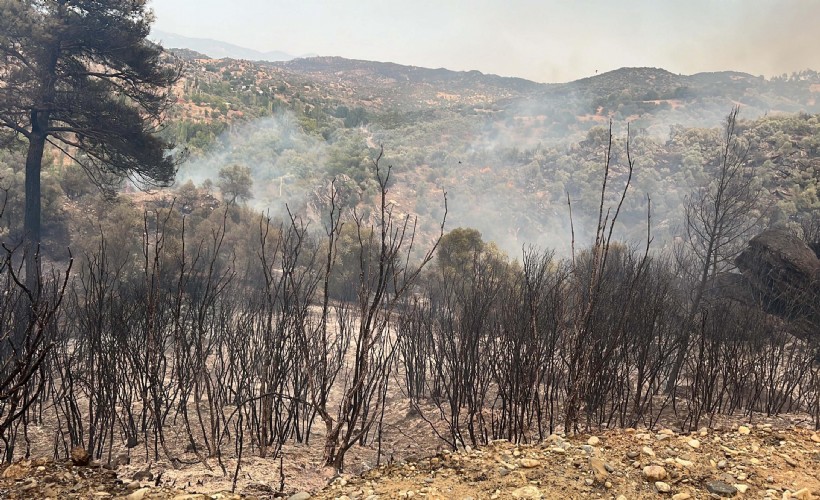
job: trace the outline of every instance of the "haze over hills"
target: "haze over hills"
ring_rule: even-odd
[[[815,106],[819,82],[815,72],[808,70],[793,74],[791,84],[785,87],[781,78],[770,79],[734,71],[699,73],[692,75],[675,74],[659,68],[623,68],[562,84],[539,83],[522,78],[497,76],[476,71],[454,71],[443,68],[434,69],[393,63],[350,59],[339,57],[319,57],[314,54],[296,56],[279,51],[263,52],[212,39],[192,38],[154,29],[150,37],[167,47],[188,49],[214,59],[229,59],[268,62],[288,73],[307,77],[314,83],[333,87],[345,81],[360,98],[374,97],[382,105],[393,105],[422,108],[440,104],[443,98],[448,103],[472,104],[507,99],[526,99],[528,104],[543,111],[551,109],[546,104],[556,99],[567,100],[581,99],[595,111],[616,101],[622,105],[624,101],[652,103],[659,109],[643,111],[655,113],[681,99],[725,98],[747,108],[746,116],[774,112],[811,111]],[[434,92],[434,99],[429,99],[425,89]],[[388,89],[393,98],[382,95]],[[197,55],[187,54],[189,60]],[[695,121],[683,120],[690,124]]]
[[[254,179],[254,206],[260,209],[318,203],[318,188],[334,176],[348,179],[350,191],[365,194],[373,187],[368,159],[383,144],[387,161],[396,168],[390,196],[403,213],[440,216],[441,189],[449,192],[448,227],[473,226],[514,255],[525,242],[550,247],[565,245],[567,232],[566,192],[577,200],[576,231],[584,235],[583,214],[594,206],[595,190],[599,189],[606,128],[611,119],[619,159],[629,123],[638,160],[634,197],[623,218],[629,229],[623,237],[637,237],[645,217],[645,193],[655,197],[653,218],[659,242],[673,235],[683,198],[697,185],[712,157],[714,135],[733,106],[740,106],[742,120],[762,119],[784,134],[775,138],[751,121],[747,128],[760,146],[754,161],[799,170],[786,180],[762,175],[783,198],[787,214],[815,205],[814,195],[806,191],[816,174],[817,149],[809,145],[820,138],[820,126],[804,117],[802,125],[773,121],[774,116],[819,112],[820,75],[812,70],[770,79],[734,72],[680,75],[658,68],[624,68],[565,84],[546,84],[470,71],[453,71],[332,57],[314,57],[275,62],[204,58],[187,52],[181,55],[188,61],[175,120],[178,139],[195,152],[180,173],[180,181],[215,179],[220,168],[233,163],[250,166]]]
[[[378,105],[421,109],[441,104],[483,104],[508,99],[523,99],[538,112],[549,112],[555,99],[574,101],[581,100],[583,105],[593,107],[577,111],[596,113],[614,103],[643,103],[644,111],[654,114],[669,106],[680,108],[675,101],[685,100],[722,99],[728,102],[736,101],[747,109],[746,116],[775,112],[811,111],[816,106],[817,74],[809,70],[794,74],[790,85],[784,86],[781,78],[767,79],[745,73],[731,71],[680,75],[657,68],[623,68],[563,84],[540,83],[520,78],[499,76],[475,71],[453,71],[443,68],[434,69],[393,63],[349,59],[340,57],[296,56],[276,51],[265,53],[216,40],[191,38],[155,30],[150,36],[167,47],[185,48],[215,59],[224,58],[272,63],[284,72],[305,77],[315,84],[324,84],[329,92],[343,83],[349,87],[352,96],[366,101],[372,97]],[[688,125],[696,120],[682,120]],[[651,103],[656,109],[648,109]]]
[[[769,79],[733,71],[679,75],[660,68],[623,68],[568,83],[548,84],[472,71],[456,71],[333,57],[309,57],[277,62],[215,56],[216,50],[186,42],[187,48],[174,51],[185,63],[184,74],[174,91],[178,100],[163,132],[192,153],[177,175],[178,187],[192,181],[196,186],[213,185],[223,167],[237,165],[249,167],[253,183],[250,207],[277,214],[287,206],[319,219],[323,190],[336,178],[349,206],[367,206],[375,185],[371,161],[383,145],[385,163],[394,167],[389,197],[397,213],[419,215],[421,233],[432,238],[443,211],[441,191],[448,192],[447,228],[473,227],[511,255],[519,255],[523,244],[566,250],[569,244],[568,194],[572,201],[576,235],[584,242],[599,202],[604,152],[612,123],[615,184],[625,181],[625,145],[628,125],[636,164],[633,188],[620,219],[619,237],[632,241],[645,237],[646,195],[652,196],[653,237],[659,246],[677,236],[684,199],[709,177],[722,124],[731,108],[739,105],[743,137],[754,146],[751,157],[778,221],[820,209],[818,186],[820,167],[820,73],[807,70]],[[47,219],[60,227],[57,213]]]

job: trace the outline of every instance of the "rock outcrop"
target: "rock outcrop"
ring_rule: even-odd
[[[767,312],[782,318],[791,324],[793,333],[802,338],[820,341],[820,260],[812,250],[799,238],[785,229],[776,228],[766,230],[752,239],[745,250],[740,253],[735,261],[757,302],[763,305]]]

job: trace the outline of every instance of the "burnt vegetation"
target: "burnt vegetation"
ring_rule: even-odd
[[[85,455],[112,466],[126,459],[178,467],[200,463],[238,483],[249,455],[279,461],[279,490],[286,490],[285,446],[310,443],[322,450],[322,463],[339,473],[349,466],[351,450],[368,450],[377,463],[401,458],[389,442],[408,420],[427,423],[441,445],[456,449],[502,439],[517,443],[541,442],[557,431],[572,433],[604,428],[673,426],[685,432],[709,425],[721,414],[747,419],[791,413],[806,415],[820,429],[820,203],[817,192],[820,121],[816,115],[775,116],[742,123],[735,107],[718,130],[659,124],[669,136],[661,141],[645,116],[688,107],[688,122],[715,108],[712,93],[726,77],[737,83],[730,100],[767,96],[782,84],[794,94],[781,105],[788,112],[814,105],[818,73],[807,72],[769,81],[740,75],[677,76],[656,70],[624,70],[563,86],[546,87],[521,80],[387,65],[322,58],[262,67],[245,62],[204,60],[188,74],[158,46],[143,43],[151,21],[143,2],[114,2],[111,13],[94,2],[0,2],[4,10],[0,81],[0,188],[0,452],[5,463],[49,449],[54,459]],[[169,185],[184,154],[168,154],[176,141],[192,150],[195,166],[221,162],[217,182],[188,180],[167,195],[134,193],[127,175]],[[99,41],[86,30],[83,14],[107,16],[119,11],[121,32]],[[464,221],[472,216],[512,238],[519,252],[512,257]],[[378,143],[396,144],[396,162],[417,170],[401,178]],[[55,23],[53,37],[26,14],[25,6]],[[637,123],[620,130],[595,124],[635,116]],[[247,205],[251,199],[283,210],[262,214]],[[661,81],[651,89],[630,85],[647,74]],[[39,36],[49,41],[26,58],[23,49]],[[262,119],[266,126],[242,128],[241,118]],[[185,95],[175,103],[169,88],[176,83]],[[130,192],[103,197],[97,187]],[[367,85],[353,88],[353,69]],[[518,244],[523,241],[549,241],[542,247]],[[456,229],[445,230],[459,207]],[[301,202],[283,204],[295,192]]]
[[[445,446],[459,448],[502,438],[515,442],[536,442],[559,430],[572,432],[611,427],[674,425],[686,432],[709,424],[720,414],[754,417],[795,412],[809,414],[820,427],[820,374],[816,317],[817,291],[817,218],[794,224],[794,243],[808,264],[797,267],[809,284],[793,294],[772,271],[739,274],[736,262],[747,241],[763,227],[764,210],[745,160],[748,147],[737,135],[737,113],[729,115],[712,163],[717,174],[691,195],[685,209],[685,240],[654,249],[651,198],[634,191],[631,137],[603,141],[593,241],[587,245],[571,230],[572,250],[563,257],[550,250],[526,248],[513,260],[473,229],[458,228],[445,234],[443,216],[436,237],[419,240],[417,217],[399,213],[386,197],[393,173],[379,154],[368,165],[378,187],[370,206],[343,203],[337,182],[327,183],[318,223],[292,211],[279,218],[260,214],[235,201],[220,203],[204,189],[188,186],[180,199],[150,206],[140,218],[132,207],[116,226],[133,229],[120,236],[100,223],[97,237],[57,270],[38,276],[36,292],[20,277],[25,267],[16,248],[4,246],[0,311],[3,329],[0,381],[0,437],[5,461],[32,454],[31,429],[48,429],[54,457],[67,457],[78,445],[98,460],[114,464],[122,452],[148,463],[166,461],[177,467],[199,462],[237,480],[248,455],[284,460],[283,445],[319,442],[327,465],[341,472],[352,447],[374,448],[378,461],[395,458],[383,449],[394,415],[386,413],[388,401],[403,400],[407,418],[424,419]],[[645,212],[644,236],[638,245],[618,241],[618,220],[624,205],[638,196]],[[742,295],[732,285],[740,275],[757,281],[756,294]],[[569,196],[568,214],[579,211]]]

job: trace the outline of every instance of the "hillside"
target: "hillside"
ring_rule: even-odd
[[[543,84],[515,78],[329,57],[318,57],[273,63],[226,59],[189,59],[186,76],[179,86],[179,105],[169,131],[192,150],[192,160],[181,169],[180,178],[200,183],[228,163],[248,164],[254,174],[254,206],[260,209],[316,205],[316,189],[341,174],[366,196],[372,185],[368,164],[379,144],[385,146],[386,160],[396,168],[391,196],[402,212],[441,217],[441,190],[450,193],[450,227],[473,226],[513,254],[527,243],[556,247],[566,244],[568,231],[567,192],[578,205],[582,231],[600,183],[608,122],[612,121],[616,151],[623,151],[629,123],[637,165],[632,202],[623,220],[626,228],[645,218],[644,194],[653,195],[657,243],[669,240],[681,214],[681,200],[703,179],[702,170],[714,157],[718,131],[731,107],[740,105],[744,133],[752,134],[752,160],[761,166],[760,177],[786,217],[820,207],[815,195],[818,130],[817,120],[820,74],[809,71],[769,80],[735,72],[709,73],[685,76],[654,68],[625,68],[565,84]],[[636,238],[640,230],[627,230],[622,237]],[[434,231],[432,222],[423,231]]]
[[[396,107],[409,110],[430,108],[442,105],[480,105],[532,95],[546,86],[523,79],[486,75],[478,71],[460,72],[442,68],[432,69],[388,63],[344,59],[339,57],[314,57],[294,60],[275,65],[287,71],[307,77],[331,90],[337,84],[357,89],[351,97],[377,103],[383,107]]]
[[[216,180],[220,169],[234,163],[251,168],[254,209],[281,214],[285,205],[307,213],[314,221],[322,210],[322,192],[334,177],[344,186],[348,206],[366,203],[375,189],[371,162],[380,145],[385,147],[384,164],[393,166],[390,199],[398,213],[420,216],[420,237],[430,240],[444,212],[442,191],[448,194],[447,227],[472,226],[511,255],[519,255],[523,244],[568,251],[570,230],[567,194],[572,202],[578,240],[586,242],[597,206],[610,120],[612,124],[614,172],[623,174],[628,123],[636,172],[616,236],[631,242],[645,238],[646,194],[652,198],[652,232],[656,248],[678,236],[684,198],[710,178],[706,173],[715,160],[722,126],[731,106],[740,106],[741,134],[751,147],[748,159],[765,191],[768,221],[783,222],[820,209],[817,184],[820,177],[820,124],[817,116],[820,75],[810,70],[768,80],[736,72],[677,75],[658,68],[625,68],[565,84],[542,84],[517,78],[326,57],[274,62],[206,58],[203,54],[186,49],[176,52],[185,62],[185,73],[175,90],[179,99],[163,132],[190,151],[189,160],[179,168],[178,187],[190,180],[199,187]],[[61,210],[60,192],[77,201],[62,161],[46,181],[55,183],[54,202],[46,206],[47,247],[62,255],[76,229],[71,210]],[[13,156],[0,159],[0,176],[11,181],[8,225],[14,226],[21,171]]]

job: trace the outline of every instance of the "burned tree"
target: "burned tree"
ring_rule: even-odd
[[[399,216],[387,202],[388,185],[390,181],[391,167],[384,168],[380,164],[383,154],[383,149],[373,161],[373,170],[379,186],[378,205],[375,223],[371,226],[360,213],[354,210],[352,221],[356,229],[359,277],[356,302],[349,304],[343,304],[338,307],[338,335],[349,336],[353,351],[350,362],[342,371],[345,376],[343,393],[334,418],[326,404],[316,408],[326,428],[324,459],[327,465],[331,465],[338,471],[343,470],[345,454],[356,443],[365,439],[378,419],[385,398],[389,372],[398,348],[397,341],[391,333],[392,317],[403,299],[407,297],[425,265],[430,262],[443,232],[444,219],[441,223],[441,231],[432,246],[415,265],[410,262],[416,241],[416,219],[409,215]],[[331,235],[328,262],[332,262],[333,240]]]
[[[684,317],[678,352],[665,389],[670,393],[677,383],[692,331],[697,330],[702,303],[711,285],[719,275],[734,268],[733,260],[762,218],[759,210],[760,190],[756,185],[752,168],[747,161],[750,148],[738,135],[737,126],[739,108],[735,107],[727,117],[721,144],[713,169],[713,180],[700,188],[690,197],[685,206],[684,233],[684,247],[679,252],[679,266],[692,283],[691,294]]]

